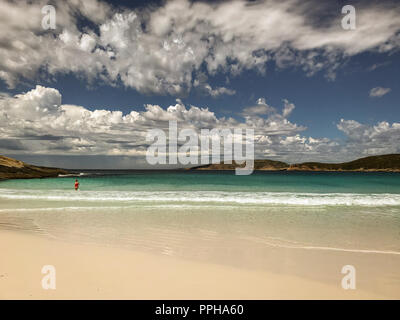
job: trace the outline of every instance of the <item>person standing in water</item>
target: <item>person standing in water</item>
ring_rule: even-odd
[[[75,181],[75,190],[78,191],[79,187],[79,183],[77,178]]]

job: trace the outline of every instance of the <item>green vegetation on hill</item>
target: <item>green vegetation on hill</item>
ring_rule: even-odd
[[[254,166],[255,170],[285,170],[289,165],[285,163],[280,161],[266,160],[255,160],[254,162]],[[234,170],[235,168],[243,166],[244,165],[238,165],[233,161],[234,162],[230,164],[228,163],[222,163],[212,164],[194,167],[189,169],[192,170]]]
[[[285,170],[292,171],[400,171],[400,154],[390,154],[388,155],[371,156],[344,163],[330,163],[308,162],[290,165],[284,162],[268,160],[255,160],[254,165],[254,170],[262,170],[281,171]],[[193,170],[233,170],[238,167],[235,163],[229,164],[220,163],[218,164],[213,164],[190,168]]]
[[[344,163],[339,163],[335,164],[325,163],[309,162],[298,164],[292,165],[289,170],[299,170],[306,169],[313,170],[354,171],[395,171],[400,170],[400,154],[388,154],[390,155],[371,156]]]
[[[390,155],[371,156],[344,163],[328,163],[308,162],[290,165],[284,162],[269,160],[254,160],[254,170],[275,171],[373,171],[396,172],[400,172],[400,154],[388,154]],[[30,165],[18,160],[12,159],[4,156],[0,156],[0,179],[39,178],[52,177],[56,177],[60,174],[67,174],[71,172],[63,169],[36,166]],[[218,163],[190,168],[189,170],[233,170],[239,166],[235,163],[230,164]]]

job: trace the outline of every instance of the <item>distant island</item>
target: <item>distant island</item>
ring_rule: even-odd
[[[340,171],[349,172],[400,172],[400,154],[389,154],[387,155],[371,156],[344,163],[329,163],[307,162],[296,164],[289,164],[280,161],[266,160],[254,160],[254,170],[265,171],[331,171],[336,172]],[[189,170],[233,170],[240,166],[233,162],[232,164],[220,163],[200,166],[189,168]]]
[[[24,162],[7,157],[3,156],[0,156],[0,180],[9,179],[39,178],[56,177],[62,174],[66,174],[70,173],[66,170],[57,168],[51,168],[31,165]]]
[[[390,154],[388,155],[371,156],[344,163],[329,163],[307,162],[296,164],[289,164],[280,161],[266,160],[254,160],[254,170],[259,171],[312,171],[335,172],[400,172],[400,154]],[[31,165],[24,162],[0,155],[0,180],[9,179],[20,179],[39,178],[58,177],[59,175],[74,174],[72,170],[63,169],[38,166]],[[234,163],[231,164],[219,163],[188,168],[185,170],[234,170],[238,165]]]

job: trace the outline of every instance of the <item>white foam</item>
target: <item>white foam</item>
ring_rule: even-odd
[[[63,174],[59,174],[58,177],[62,178],[63,177],[72,177],[85,176],[89,175],[89,173],[85,173],[81,172],[82,173],[77,174],[79,173]]]
[[[261,243],[267,246],[272,247],[284,248],[291,249],[310,250],[333,251],[354,253],[371,254],[379,254],[396,255],[400,255],[400,251],[387,250],[365,249],[345,248],[322,246],[317,246],[307,245],[301,244],[297,242],[289,241],[282,239],[274,238],[262,239],[249,236],[243,238],[259,243]]]
[[[236,192],[214,191],[146,191],[141,192],[135,191],[81,191],[79,192],[67,190],[27,190],[1,189],[0,199],[24,200],[61,201],[72,202],[78,201],[93,202],[119,202],[122,206],[139,202],[166,203],[204,204],[209,203],[242,205],[278,205],[301,206],[369,206],[373,207],[382,206],[400,206],[400,194],[368,194],[346,193],[301,193],[279,192]]]

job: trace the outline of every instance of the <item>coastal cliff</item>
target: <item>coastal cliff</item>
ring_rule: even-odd
[[[330,163],[308,162],[296,164],[289,164],[280,161],[264,160],[254,160],[254,170],[267,171],[329,171],[336,172],[340,171],[349,172],[400,172],[400,154],[390,154],[388,155],[371,156],[344,163]],[[230,164],[219,163],[217,164],[213,164],[190,168],[189,170],[233,170],[239,166],[234,163]]]
[[[69,172],[63,169],[43,167],[31,165],[18,160],[17,160],[3,156],[0,156],[0,180],[7,179],[39,178],[56,177],[60,174],[66,174]]]

